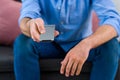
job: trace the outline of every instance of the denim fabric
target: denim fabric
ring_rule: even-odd
[[[59,45],[53,42],[42,42],[38,43],[34,42],[31,38],[27,37],[22,34],[16,39],[14,46],[14,68],[16,79],[17,80],[40,80],[40,72],[39,59],[44,58],[57,58],[64,57],[66,55],[65,51],[63,51]],[[112,39],[106,43],[90,51],[89,56],[87,61],[91,61],[93,64],[92,70],[91,72],[91,76],[90,80],[114,80],[118,66],[119,54],[120,51],[118,41],[116,39]]]

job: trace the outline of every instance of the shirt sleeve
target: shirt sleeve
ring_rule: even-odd
[[[113,4],[112,0],[106,0],[108,1],[102,0],[92,0],[92,7],[95,11],[96,12],[98,17],[100,21],[99,24],[99,26],[106,25],[111,25],[113,28],[114,26],[114,28],[117,32],[118,36],[120,36],[120,15],[118,14],[114,4]]]
[[[40,18],[41,16],[40,12],[41,10],[39,2],[39,0],[22,0],[22,7],[20,13],[19,22],[19,24],[21,20],[26,17],[33,18]]]

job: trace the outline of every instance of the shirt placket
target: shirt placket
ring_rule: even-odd
[[[65,9],[64,6],[65,0],[58,0],[56,7],[57,11],[58,9],[59,15],[59,22],[57,27],[59,27],[59,33],[62,34],[63,34],[63,30],[64,20],[65,18],[63,16],[63,9]]]

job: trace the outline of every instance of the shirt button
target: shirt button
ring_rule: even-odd
[[[58,10],[60,10],[60,7],[57,7]]]
[[[64,23],[63,21],[60,22],[62,26]]]

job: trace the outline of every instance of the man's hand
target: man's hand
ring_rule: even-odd
[[[44,22],[42,19],[38,18],[36,19],[32,19],[27,22],[27,24],[29,27],[30,35],[33,40],[39,42],[40,41],[39,37],[40,39],[40,34],[41,34],[45,33]]]
[[[65,74],[66,77],[69,77],[69,75],[74,76],[75,74],[78,75],[80,74],[82,67],[84,63],[88,57],[90,49],[91,49],[90,46],[85,43],[83,42],[85,41],[81,41],[80,43],[70,50],[67,54],[65,58],[61,63],[61,67],[60,72],[61,74]]]
[[[21,27],[20,25],[21,29],[21,30],[23,33],[24,34],[32,38],[34,41],[39,42],[40,40],[40,34],[42,34],[46,32],[44,26],[44,21],[40,18],[34,19],[30,19],[26,18],[22,20],[21,23]],[[57,31],[55,31],[54,34],[55,38],[58,34],[59,36],[59,32]]]

